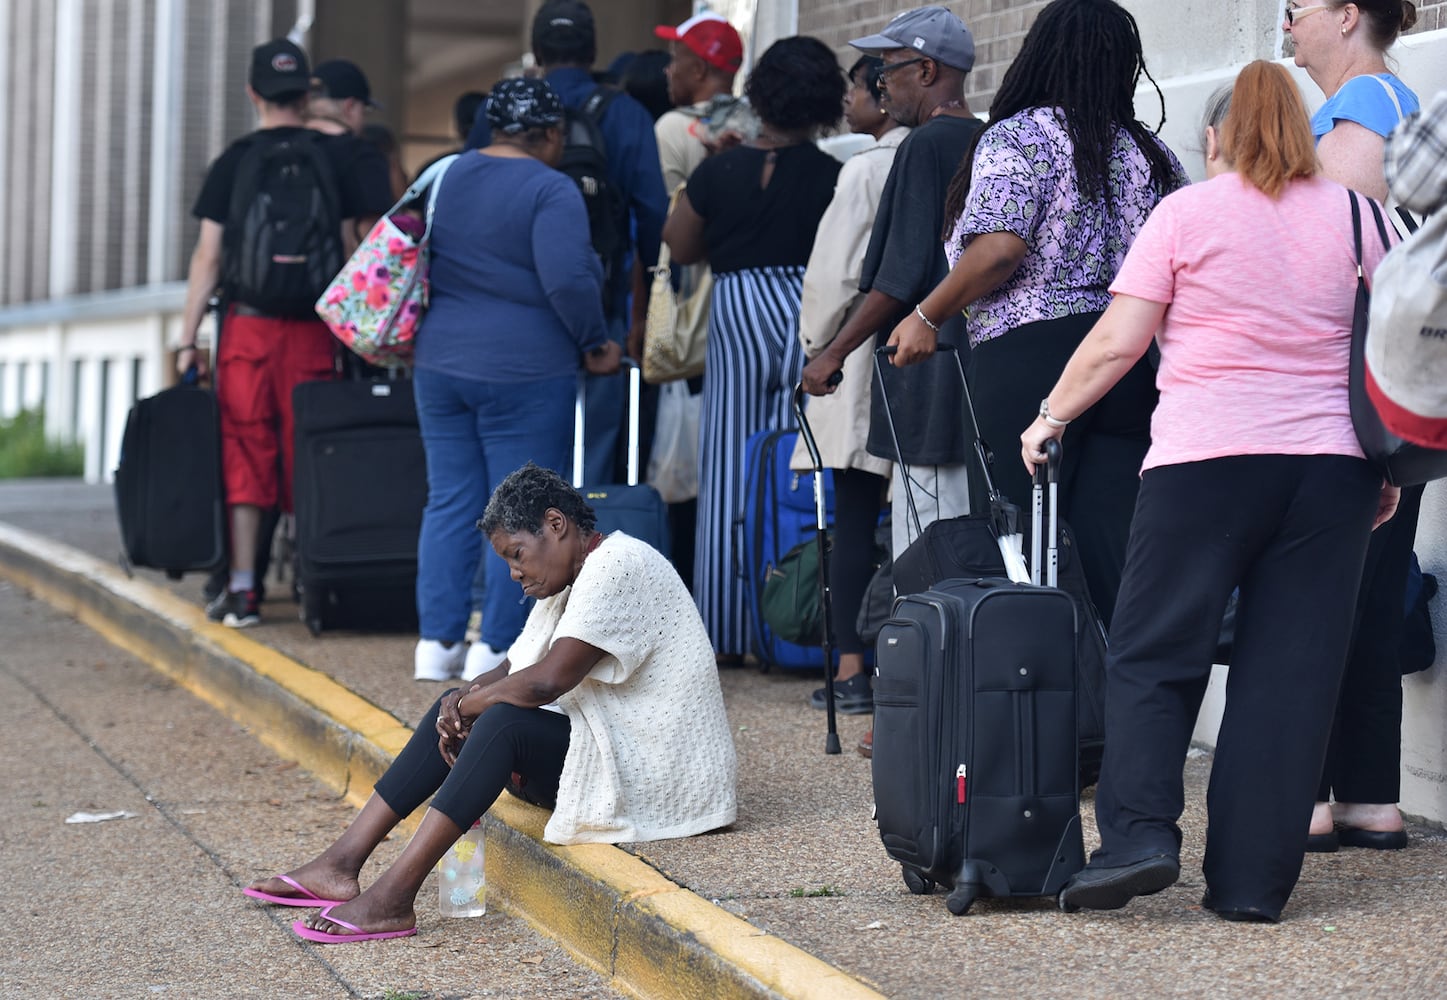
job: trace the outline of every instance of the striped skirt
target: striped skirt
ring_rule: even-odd
[[[749,649],[747,605],[744,584],[734,571],[742,562],[733,525],[744,509],[746,472],[744,455],[747,438],[758,431],[793,426],[791,395],[805,359],[798,334],[803,267],[771,267],[716,274],[712,297],[700,425],[700,466],[694,596],[717,654],[742,654]]]

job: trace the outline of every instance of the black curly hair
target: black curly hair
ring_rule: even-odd
[[[878,71],[884,64],[883,59],[878,56],[866,54],[859,57],[847,72],[847,78],[853,82],[858,76],[859,82],[863,83],[876,103],[880,103],[884,97],[879,87]]]
[[[1136,18],[1113,0],[1055,0],[1041,11],[1024,40],[1020,53],[1008,68],[989,110],[989,123],[975,137],[950,185],[946,199],[946,239],[963,209],[970,185],[975,151],[984,132],[999,122],[1031,107],[1059,108],[1071,143],[1078,186],[1084,199],[1109,201],[1110,158],[1117,127],[1130,135],[1150,165],[1152,183],[1162,197],[1177,185],[1171,158],[1154,136],[1165,123],[1163,96],[1161,121],[1153,131],[1135,119],[1134,90],[1142,74],[1161,92],[1146,68]]]
[[[495,489],[477,526],[484,536],[489,537],[499,530],[507,534],[526,532],[536,535],[542,534],[544,515],[549,508],[556,508],[586,534],[596,527],[596,514],[579,492],[554,471],[529,462],[506,477]]]
[[[837,126],[842,116],[842,104],[847,87],[835,55],[824,43],[810,36],[793,36],[778,40],[766,50],[748,77],[744,89],[748,100],[763,122],[778,129],[789,131],[808,129],[827,131]]]

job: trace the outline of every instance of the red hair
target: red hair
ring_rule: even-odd
[[[1278,197],[1291,180],[1314,177],[1319,168],[1309,118],[1298,87],[1283,66],[1259,59],[1244,67],[1235,83],[1228,112],[1221,131],[1222,153],[1240,176],[1272,198]]]

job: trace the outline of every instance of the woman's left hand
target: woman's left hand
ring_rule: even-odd
[[[622,345],[615,341],[609,340],[599,347],[587,352],[584,357],[584,367],[589,374],[598,375],[609,375],[617,373],[620,369],[623,355]]]
[[[1023,461],[1028,472],[1033,478],[1037,465],[1046,462],[1045,443],[1051,439],[1059,440],[1064,437],[1065,427],[1051,427],[1042,417],[1038,417],[1021,436]]]
[[[904,366],[913,364],[923,360],[934,354],[937,348],[937,333],[926,325],[915,312],[910,312],[895,328],[888,342],[889,346],[897,348],[891,362],[896,366]]]
[[[1379,499],[1378,510],[1372,526],[1373,531],[1392,518],[1396,512],[1399,504],[1401,493],[1400,487],[1395,486],[1384,483]]]

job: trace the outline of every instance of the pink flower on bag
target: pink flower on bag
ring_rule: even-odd
[[[390,290],[384,282],[378,282],[368,287],[366,298],[367,306],[372,309],[379,309],[387,305],[392,299]]]
[[[328,289],[325,299],[326,305],[333,306],[340,304],[349,297],[348,291],[343,287],[339,285],[333,285]]]
[[[367,276],[362,270],[352,271],[351,278],[351,283],[353,290],[359,292],[365,289],[367,285]]]
[[[394,236],[389,239],[388,246],[388,253],[395,256],[402,256],[410,247],[409,242],[402,238]]]

